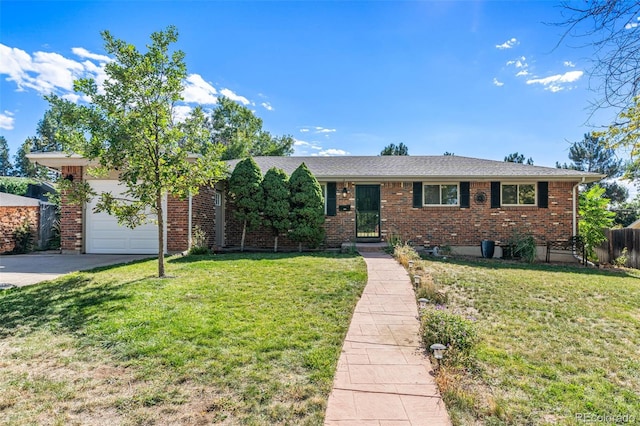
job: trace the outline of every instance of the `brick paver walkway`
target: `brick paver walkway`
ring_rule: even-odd
[[[380,426],[451,425],[450,419],[441,399],[433,378],[429,373],[432,369],[429,361],[420,348],[418,315],[415,297],[408,274],[390,255],[377,252],[362,252],[368,268],[368,282],[354,313],[343,347],[325,417],[325,426]]]

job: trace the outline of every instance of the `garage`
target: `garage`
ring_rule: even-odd
[[[116,218],[104,212],[95,213],[94,209],[97,202],[97,197],[86,204],[86,244],[85,249],[86,253],[101,254],[158,254],[158,240],[157,225],[151,222],[132,229],[119,225]],[[122,194],[122,188],[115,180],[93,180],[88,182],[97,193],[110,192],[115,196]]]

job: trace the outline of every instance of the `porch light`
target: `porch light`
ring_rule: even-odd
[[[348,196],[348,191],[346,187],[343,187],[342,193],[342,197],[345,198]]]
[[[431,351],[433,352],[434,358],[440,362],[440,361],[443,357],[444,353],[447,349],[448,348],[444,345],[439,343],[435,343],[430,346]]]
[[[418,299],[419,304],[419,308],[421,309],[425,309],[426,308],[429,301],[429,300],[425,298],[422,298]],[[433,345],[432,348],[433,350]]]

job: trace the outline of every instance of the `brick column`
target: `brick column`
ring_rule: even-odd
[[[75,204],[70,204],[66,192],[61,193],[61,216],[60,220],[61,234],[61,249],[63,253],[81,254],[83,251],[83,205]],[[61,170],[63,178],[72,177],[74,182],[81,182],[83,177],[83,166],[63,166]]]

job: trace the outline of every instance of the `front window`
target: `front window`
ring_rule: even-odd
[[[502,184],[502,205],[535,205],[536,201],[536,184]]]
[[[425,184],[423,188],[424,194],[424,205],[459,205],[458,194],[458,184]]]

